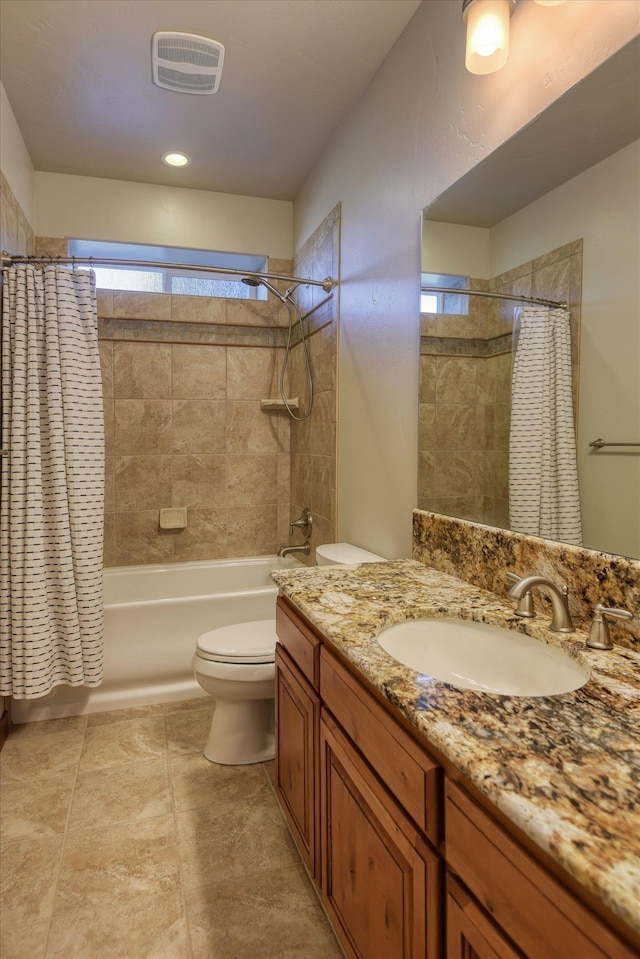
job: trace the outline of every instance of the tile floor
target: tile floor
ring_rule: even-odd
[[[240,767],[213,766],[202,754],[213,706],[206,698],[17,726],[0,754],[0,846],[2,878],[1,959],[203,959],[340,959],[342,955],[285,825],[272,789],[273,763]]]

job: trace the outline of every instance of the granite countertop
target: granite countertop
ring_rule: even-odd
[[[619,646],[606,652],[587,649],[585,632],[563,635],[549,631],[549,618],[543,614],[529,622],[515,617],[511,601],[411,560],[276,572],[271,575],[280,588],[320,631],[407,719],[525,834],[634,930],[640,933],[640,653]],[[374,639],[386,627],[405,620],[449,615],[507,626],[565,649],[591,669],[591,678],[580,690],[552,697],[516,697],[481,693],[456,688],[398,664]]]

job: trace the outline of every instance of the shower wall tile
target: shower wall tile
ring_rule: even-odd
[[[189,456],[173,455],[173,479],[171,499],[171,505],[175,507],[198,508],[224,508],[227,504],[227,456],[202,454]]]
[[[173,344],[171,348],[172,362],[172,390],[174,399],[226,399],[226,382],[227,352],[225,348],[183,344]]]
[[[230,400],[259,400],[263,398],[275,398],[279,396],[278,388],[281,358],[280,352],[272,349],[229,347],[227,351],[227,395]]]
[[[171,295],[162,293],[132,293],[124,291],[113,291],[113,317],[137,319],[171,320]]]
[[[99,341],[99,349],[101,368],[103,399],[112,399],[114,395],[113,364],[114,363],[113,354],[114,343],[106,341]]]
[[[106,513],[113,513],[115,509],[115,457],[112,455],[105,455],[105,480],[104,509]],[[113,449],[112,443],[108,448]]]
[[[172,406],[171,400],[135,399],[115,399],[114,404],[115,421],[114,438],[114,451],[120,454],[151,454],[172,453],[172,424],[171,420]]]
[[[173,453],[178,454],[201,454],[222,453],[226,452],[228,405],[222,400],[174,400],[172,416],[173,420]],[[255,408],[252,413],[255,420]]]
[[[114,374],[114,396],[119,399],[148,398],[171,398],[171,346],[167,344],[135,343],[118,342],[113,344]]]
[[[172,471],[171,456],[143,455],[115,457],[115,499],[120,510],[128,511],[150,509],[159,504],[166,506],[171,503]]]
[[[170,317],[172,321],[183,322],[219,324],[226,324],[228,300],[224,298],[182,295],[171,295],[171,310]]]
[[[228,556],[232,557],[271,554],[277,541],[278,506],[274,505],[265,506],[245,506],[238,508],[229,508],[227,515],[228,543]]]
[[[208,560],[225,558],[228,554],[227,539],[227,510],[223,508],[194,508],[188,510],[188,527],[176,532],[173,538],[173,562]]]
[[[0,170],[0,249],[16,255],[32,255],[36,252],[35,237],[33,231],[4,174]]]
[[[265,453],[263,454],[228,454],[228,507],[267,505],[278,504],[278,453]]]
[[[253,326],[262,326],[285,325],[287,318],[286,307],[284,311],[284,316],[281,317],[279,307],[283,306],[272,294],[268,292],[268,300],[253,299],[245,300],[227,300],[227,321],[228,325]]]
[[[172,561],[173,553],[173,539],[170,531],[160,530],[158,510],[129,512],[115,511],[115,538],[116,548],[115,565],[134,565],[167,563]]]
[[[116,557],[115,538],[115,512],[106,512],[104,519],[104,535],[103,558],[103,563],[105,567],[112,567],[117,565]]]
[[[98,315],[100,317],[113,317],[113,291],[109,290],[98,289],[96,292],[96,299]]]
[[[250,401],[229,401],[228,406],[227,429],[227,452],[232,453],[239,453],[243,452],[256,453],[276,452],[279,448],[278,431],[278,421],[279,413],[260,411],[260,415],[256,416],[256,400]]]

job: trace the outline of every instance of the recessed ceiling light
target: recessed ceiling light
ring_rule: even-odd
[[[167,165],[175,167],[184,167],[190,165],[191,159],[187,154],[175,151],[168,151],[162,155],[161,160]]]

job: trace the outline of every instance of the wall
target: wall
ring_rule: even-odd
[[[291,503],[292,519],[297,518],[304,507],[310,508],[313,517],[312,550],[306,561],[309,566],[315,564],[315,546],[336,541],[337,521],[336,405],[337,345],[339,314],[339,286],[328,294],[319,287],[299,287],[297,298],[307,333],[307,347],[314,385],[314,401],[311,415],[302,421],[291,423]],[[328,276],[340,279],[340,210],[339,206],[330,212],[297,254],[294,265],[294,275],[321,278]],[[308,387],[304,348],[296,329],[290,364],[292,395],[301,397],[303,415],[307,408]],[[291,541],[297,543],[301,541],[298,533]]]
[[[266,301],[100,291],[98,297],[99,333],[105,403],[106,484],[105,497],[105,566],[189,561],[274,553],[289,521],[289,424],[280,415],[260,410],[260,399],[277,396],[277,378],[282,360],[286,312],[273,297]],[[187,528],[164,530],[159,527],[159,509],[184,506],[187,510]],[[275,271],[291,269],[290,261],[270,261]]]
[[[294,223],[296,249],[300,248],[328,210],[342,202],[340,338],[340,374],[338,398],[338,494],[340,505],[338,536],[389,557],[409,556],[411,545],[411,512],[417,501],[418,356],[421,209],[481,159],[639,32],[638,3],[621,0],[577,0],[549,9],[533,3],[518,4],[511,21],[512,40],[510,60],[504,69],[488,77],[475,77],[464,70],[464,33],[459,4],[444,0],[423,3],[358,102],[334,136],[295,200]]]
[[[16,206],[20,208],[24,223],[33,229],[34,225],[34,171],[32,163],[3,85],[0,82],[0,169],[6,179],[3,184],[5,191],[7,184],[12,191]],[[3,245],[2,249],[15,253],[15,248]]]
[[[516,263],[539,256],[543,250],[582,237],[584,242],[582,292],[580,383],[578,406],[578,464],[583,512],[583,544],[640,558],[640,456],[630,451],[592,451],[587,444],[599,436],[612,441],[640,441],[640,378],[638,371],[640,352],[640,273],[640,219],[637,212],[640,193],[640,142],[636,142],[566,183],[491,229],[491,255],[493,269],[507,271]]]
[[[290,202],[115,180],[37,172],[35,176],[36,204],[36,231],[39,236],[72,238],[163,245],[238,253],[264,254],[277,258],[290,259],[292,254],[292,206]]]

